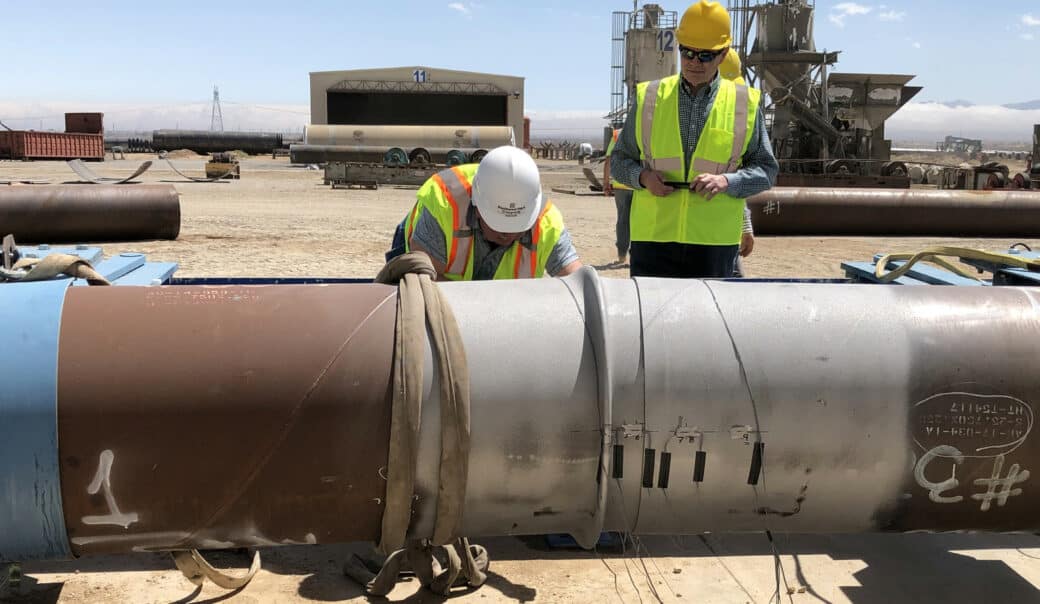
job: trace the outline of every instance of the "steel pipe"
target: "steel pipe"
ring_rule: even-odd
[[[814,188],[775,187],[770,190],[748,198],[755,232],[762,235],[931,236],[966,237],[1040,237],[1040,195],[1032,192],[1001,190],[978,191],[962,190],[918,189]]]
[[[319,125],[311,124],[306,127],[304,137],[307,145],[338,146],[403,147],[410,151],[416,148],[457,148],[471,151],[477,149],[489,149],[499,146],[515,144],[515,137],[511,126],[479,126],[371,125]]]
[[[268,154],[282,146],[282,134],[273,132],[241,132],[223,131],[219,132],[198,130],[155,130],[152,134],[152,147],[157,151],[168,151],[187,149],[200,153],[224,152],[237,150],[252,154]]]
[[[1040,330],[1040,295],[1027,288],[902,288],[867,285],[751,283],[645,279],[601,281],[590,268],[565,279],[443,284],[443,292],[459,321],[471,374],[471,448],[462,533],[474,536],[570,532],[589,545],[603,528],[656,534],[714,531],[1037,530],[1040,526],[1040,491],[1029,479],[1040,460],[1040,441],[1031,436],[1040,396],[1032,365]],[[378,535],[385,488],[395,289],[377,285],[188,286],[44,289],[45,285],[19,284],[0,288],[0,304],[13,314],[31,298],[42,317],[15,332],[0,330],[0,343],[15,351],[39,328],[38,350],[54,349],[55,365],[40,364],[31,381],[16,364],[0,366],[5,384],[25,382],[19,394],[0,392],[0,431],[25,426],[18,444],[0,438],[0,560],[121,552],[374,539]],[[439,408],[432,356],[428,348],[412,536],[430,536],[438,491]],[[58,463],[26,464],[29,449]],[[33,505],[41,484],[51,504]]]
[[[175,188],[169,185],[52,185],[27,187],[0,187],[0,229],[5,234],[13,234],[19,243],[74,243],[96,241],[129,241],[159,239],[177,239],[180,227],[180,213],[179,196]]]
[[[422,149],[432,163],[441,164],[447,163],[450,156],[460,154],[468,159],[472,154],[459,149],[440,147],[421,148],[415,147],[389,147],[365,145],[326,145],[292,144],[289,148],[290,162],[296,164],[319,163],[325,163],[333,161],[350,162],[384,163],[384,157],[389,149],[400,149],[404,151],[406,159],[416,151]],[[417,166],[426,162],[416,162]],[[487,149],[478,149],[482,151],[486,153]]]

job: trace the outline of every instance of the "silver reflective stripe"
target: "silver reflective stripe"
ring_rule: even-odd
[[[534,276],[533,271],[535,252],[522,246],[517,246],[517,253],[521,254],[519,266],[515,275],[516,278],[529,278]]]
[[[749,108],[749,91],[746,85],[736,84],[736,93],[732,151],[730,159],[726,172],[732,172],[736,170],[740,163],[741,153],[747,133],[747,127]]]
[[[653,119],[655,111],[659,88],[660,84],[660,80],[656,80],[649,83],[645,93],[642,114],[642,143],[645,166],[652,166],[651,140]]]
[[[457,221],[454,225],[452,234],[455,244],[455,254],[453,259],[451,255],[451,248],[446,250],[450,264],[446,269],[447,273],[461,276],[465,273],[473,243],[472,231],[467,224],[467,219],[471,203],[471,197],[462,178],[452,168],[437,173],[447,193],[450,197],[449,201],[456,210]]]
[[[456,228],[465,223],[465,219],[470,203],[470,196],[466,189],[466,185],[455,171],[451,169],[439,171],[438,175],[459,212],[459,220],[460,224],[455,225]]]
[[[695,156],[692,166],[693,171],[699,173],[718,174],[722,174],[726,172],[727,165],[722,163],[712,161],[702,158],[696,158]]]
[[[472,231],[468,231],[468,236],[455,238],[456,246],[456,253],[453,262],[447,267],[446,272],[455,275],[463,276],[465,273],[471,250],[473,243]],[[447,253],[450,255],[450,248]]]
[[[652,169],[660,171],[672,171],[681,172],[683,168],[682,158],[676,157],[671,158],[658,158],[650,160],[649,162]]]

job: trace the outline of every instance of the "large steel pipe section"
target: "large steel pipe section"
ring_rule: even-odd
[[[470,536],[570,532],[588,545],[603,528],[648,533],[715,531],[1034,530],[1040,527],[1040,493],[1029,477],[1040,460],[1040,444],[1032,434],[1040,393],[1032,366],[1040,330],[1037,293],[1015,288],[932,288],[659,280],[598,280],[590,270],[568,278],[518,282],[445,284],[442,289],[460,323],[471,374],[472,444],[462,532]],[[8,350],[37,350],[31,375],[18,363],[1,366],[4,382],[19,386],[0,395],[0,559],[262,544],[333,542],[376,538],[384,505],[395,291],[378,285],[81,288],[25,284],[0,288],[0,303],[13,315],[29,303],[40,316],[1,336]],[[430,536],[438,491],[439,429],[438,389],[428,349],[412,536]]]
[[[26,187],[0,187],[0,230],[5,234],[13,234],[19,243],[57,243],[99,241],[130,241],[160,239],[177,239],[180,227],[180,213],[179,196],[175,188],[169,185],[54,185]]]
[[[1033,192],[1002,190],[980,191],[924,189],[797,188],[791,187],[777,187],[747,199],[756,233],[765,235],[928,236],[969,237],[1040,237],[1040,195]]]
[[[237,150],[252,154],[267,154],[282,147],[282,134],[271,132],[235,132],[229,131],[219,132],[195,130],[155,130],[152,135],[152,147],[157,151],[168,151],[187,149],[200,153],[224,152]]]
[[[399,147],[408,149],[426,148],[490,149],[499,146],[515,144],[515,137],[511,126],[463,126],[359,125],[312,125],[305,128],[305,141],[307,145],[332,146],[380,147],[384,148]]]

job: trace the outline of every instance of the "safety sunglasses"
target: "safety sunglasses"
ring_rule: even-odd
[[[723,53],[727,49],[722,49],[717,51],[703,50],[697,50],[681,46],[679,48],[679,52],[681,56],[689,60],[693,60],[695,59],[702,63],[706,63],[710,62]]]

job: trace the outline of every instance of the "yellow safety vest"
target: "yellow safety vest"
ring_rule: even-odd
[[[444,233],[447,253],[445,277],[451,280],[473,280],[473,255],[474,233],[466,221],[471,204],[473,176],[477,173],[478,164],[466,164],[442,170],[427,180],[418,192],[418,200],[406,219],[405,230],[406,251],[411,251],[411,238],[422,209],[426,209],[436,220]],[[547,199],[545,205],[534,226],[506,250],[493,279],[535,278],[544,276],[547,259],[564,231],[563,215]]]
[[[615,147],[620,134],[620,129],[614,129],[611,140],[605,152],[605,161],[609,161]],[[629,186],[619,182],[612,175],[610,185],[616,189],[627,190],[632,189]]]
[[[666,182],[690,182],[700,173],[720,174],[734,172],[740,165],[751,138],[760,100],[760,91],[720,78],[718,91],[693,155],[692,165],[686,166],[678,115],[680,74],[663,79],[638,84],[635,113],[637,142],[643,167],[661,171]],[[636,190],[633,196],[631,214],[631,235],[633,241],[664,242],[711,245],[732,245],[740,243],[745,201],[727,194],[718,194],[709,200],[687,188],[677,188],[672,194],[658,198],[645,189]]]

